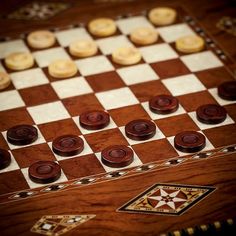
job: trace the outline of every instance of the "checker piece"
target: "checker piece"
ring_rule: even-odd
[[[178,109],[179,105],[178,99],[170,95],[160,95],[153,97],[149,102],[149,107],[152,112],[159,114],[167,114],[175,112]]]
[[[77,72],[78,71],[77,68],[76,64],[72,60],[66,59],[59,59],[50,63],[49,67],[48,68],[49,73],[52,77],[57,78],[65,78],[74,76]]]
[[[137,48],[131,47],[120,47],[122,48],[117,48],[112,54],[112,58],[113,62],[114,62],[120,65],[130,65],[137,64],[142,58],[141,54]]]
[[[11,84],[11,81],[10,77],[7,73],[3,72],[0,71],[0,90],[2,90],[6,88]]]
[[[89,22],[88,27],[90,33],[96,36],[100,37],[104,37],[112,35],[116,32],[116,26],[115,21],[109,18],[98,18]]]
[[[55,45],[56,40],[54,34],[52,32],[45,30],[39,30],[37,31],[31,32],[27,37],[27,41],[28,43],[32,48],[41,49],[47,48],[53,46],[54,43]]]
[[[236,81],[227,81],[229,82],[225,82],[220,85],[219,84],[218,90],[218,94],[222,99],[229,100],[236,100]]]
[[[182,152],[190,153],[197,152],[201,150],[205,147],[206,143],[206,140],[204,135],[198,132],[194,131],[185,131],[177,134],[174,139],[174,144],[175,148]]]
[[[205,44],[203,38],[195,35],[189,35],[180,38],[176,40],[176,49],[181,52],[186,53],[193,53],[198,52],[204,49]]]
[[[114,168],[118,168],[125,167],[129,165],[133,162],[133,153],[132,149],[124,145],[113,145],[115,146],[110,146],[104,149],[101,153],[101,159],[103,164],[110,167]]]
[[[88,57],[96,54],[98,50],[97,46],[95,42],[90,40],[78,40],[73,42],[72,42],[69,47],[70,54],[77,57]]]
[[[171,24],[175,22],[177,15],[177,13],[175,9],[167,7],[156,7],[158,8],[153,8],[149,13],[148,15],[149,19],[153,24],[158,26],[158,25],[162,26]]]
[[[0,149],[0,170],[1,170],[9,166],[11,162],[11,158],[10,154],[7,150],[3,149]]]
[[[14,70],[22,70],[27,69],[33,66],[34,64],[34,59],[32,55],[32,54],[25,52],[14,52],[16,53],[12,53],[5,58],[5,63],[8,68]]]
[[[208,104],[206,105],[205,105],[198,107],[196,111],[197,117],[198,120],[203,123],[210,124],[218,124],[224,121],[226,118],[227,113],[224,107],[220,106],[216,104]]]
[[[56,163],[52,161],[39,161],[34,163],[29,167],[28,172],[30,179],[34,182],[44,184],[53,182],[60,178],[61,174],[61,167]]]
[[[18,125],[11,128],[7,131],[7,138],[8,142],[14,145],[27,145],[33,143],[38,137],[38,132],[36,128],[34,126],[30,125]]]
[[[155,30],[151,28],[147,27],[140,27],[135,29],[131,32],[130,37],[131,41],[137,44],[142,45],[146,45],[151,44],[156,42],[158,38],[158,32]]]
[[[52,146],[54,153],[59,154],[57,155],[68,157],[66,156],[71,156],[79,154],[84,148],[84,143],[83,139],[75,135],[62,135],[64,136],[60,136],[53,140],[52,145]]]
[[[82,127],[88,130],[94,130],[101,129],[105,127],[109,124],[110,120],[110,118],[109,114],[104,111],[94,110],[92,111],[90,111],[82,113],[79,118],[80,124]]]
[[[154,123],[151,121],[143,119],[137,119],[139,120],[134,120],[125,125],[125,130],[126,136],[131,139],[136,140],[146,140],[151,138],[155,135],[156,131],[156,127]]]

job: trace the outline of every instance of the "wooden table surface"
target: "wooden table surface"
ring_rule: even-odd
[[[230,217],[235,216],[236,209],[236,205],[231,203],[236,201],[236,184],[235,186],[236,178],[236,155],[232,154],[224,158],[224,165],[221,165],[222,161],[221,158],[214,158],[207,161],[202,161],[177,167],[147,173],[143,182],[143,175],[138,175],[131,178],[116,180],[82,188],[63,192],[52,193],[47,196],[34,198],[29,201],[17,202],[0,206],[1,211],[0,214],[1,235],[15,235],[15,228],[17,228],[17,236],[36,235],[28,231],[33,225],[43,215],[58,215],[62,214],[69,215],[84,214],[97,214],[96,218],[86,223],[81,225],[76,229],[68,233],[68,235],[78,235],[83,236],[88,235],[115,236],[130,235],[128,236],[141,235],[157,235],[176,230],[203,224],[208,224],[214,221],[222,221]],[[114,206],[120,206],[133,196],[137,195],[145,189],[157,182],[165,182],[203,185],[207,178],[209,186],[217,186],[218,189],[213,196],[208,196],[207,201],[203,201],[198,204],[197,210],[188,211],[179,216],[171,216],[136,214],[118,213],[114,210]],[[227,183],[227,188],[224,183]]]

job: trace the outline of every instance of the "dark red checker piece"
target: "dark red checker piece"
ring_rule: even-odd
[[[205,104],[207,105],[203,105],[197,108],[196,112],[197,118],[200,122],[208,124],[218,124],[222,122],[226,119],[227,115],[226,109],[223,107],[219,105],[215,104]]]
[[[177,134],[174,139],[174,145],[176,149],[182,152],[191,153],[197,152],[201,150],[205,147],[206,143],[206,140],[204,135],[198,132],[194,131],[185,131]]]
[[[53,140],[52,145],[52,146],[54,153],[59,154],[57,155],[68,157],[66,156],[71,156],[76,155],[82,152],[84,148],[84,143],[83,139],[75,135],[62,135],[64,136],[60,136]]]
[[[149,109],[153,112],[159,114],[169,114],[174,112],[178,109],[179,105],[179,103],[178,99],[170,95],[158,95],[150,99],[149,104]]]
[[[133,151],[132,149],[124,145],[114,145],[106,148],[101,152],[101,159],[103,164],[110,167],[114,168],[118,168],[125,167],[129,165],[133,162],[133,155],[134,157]]]
[[[109,124],[110,120],[110,117],[108,113],[104,111],[96,110],[92,110],[94,111],[88,111],[81,114],[79,118],[80,125],[84,128],[88,130],[96,130],[101,129],[105,127]]]
[[[38,132],[36,128],[34,126],[30,125],[16,125],[18,126],[11,127],[7,132],[7,138],[8,142],[14,145],[27,145],[32,143],[37,140],[38,136]]]
[[[223,99],[232,101],[236,100],[236,81],[228,81],[223,83],[218,86],[218,95]]]
[[[59,179],[61,175],[61,167],[56,163],[52,161],[39,161],[34,163],[29,167],[28,172],[30,179],[34,182],[44,184],[53,182]]]
[[[9,166],[11,162],[11,157],[10,153],[6,150],[4,149],[0,149],[0,170],[1,170]]]
[[[130,122],[125,126],[125,132],[127,137],[134,140],[146,140],[151,138],[155,135],[156,131],[156,127],[154,123],[152,121],[143,119],[138,119]]]

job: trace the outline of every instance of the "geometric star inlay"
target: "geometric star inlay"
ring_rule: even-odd
[[[124,212],[157,214],[178,215],[183,214],[186,210],[195,205],[209,194],[215,190],[215,187],[203,186],[182,185],[176,184],[163,184],[159,183],[161,184],[156,184],[152,186],[144,192],[140,194],[117,210],[119,211]]]

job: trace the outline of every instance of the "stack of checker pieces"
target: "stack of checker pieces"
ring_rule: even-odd
[[[22,40],[2,43],[2,48],[7,47],[5,54],[12,50],[14,44],[14,50],[32,50],[35,61],[33,67],[22,72],[13,72],[2,62],[3,69],[9,73],[13,83],[6,90],[1,93],[3,100],[10,98],[8,102],[1,107],[3,118],[18,114],[17,120],[4,120],[1,125],[3,150],[7,150],[13,161],[3,171],[2,177],[6,179],[10,177],[17,178],[20,183],[15,186],[11,186],[14,191],[42,186],[35,183],[34,177],[28,178],[28,167],[38,161],[47,161],[62,167],[62,172],[50,181],[62,182],[76,178],[116,170],[115,166],[107,164],[102,157],[101,152],[114,145],[130,146],[128,150],[132,150],[132,161],[126,162],[125,167],[137,166],[161,159],[158,155],[167,160],[175,156],[188,155],[179,151],[186,151],[173,142],[173,138],[178,132],[172,130],[168,120],[174,120],[178,116],[183,118],[182,122],[186,124],[184,129],[202,130],[206,139],[199,149],[193,151],[207,150],[234,144],[233,138],[220,143],[210,131],[216,127],[226,127],[226,133],[234,127],[235,118],[233,113],[235,101],[225,100],[218,96],[216,87],[225,82],[218,78],[214,78],[211,86],[209,81],[205,81],[205,77],[211,77],[217,71],[224,75],[225,80],[230,81],[231,91],[235,91],[233,79],[217,56],[205,47],[202,52],[188,55],[177,51],[173,42],[181,36],[195,35],[194,31],[185,23],[180,23],[180,17],[169,26],[156,27],[160,35],[158,41],[148,46],[142,46],[134,44],[141,52],[142,58],[133,65],[125,67],[114,62],[114,55],[109,55],[119,47],[130,47],[133,41],[129,41],[129,33],[138,26],[149,27],[154,27],[145,16],[135,16],[117,20],[118,30],[104,39],[91,34],[83,28],[76,28],[55,33],[57,40],[50,49],[34,50]],[[198,97],[202,95],[205,99],[199,98],[199,104],[213,103],[225,106],[224,115],[219,124],[210,126],[201,125],[195,118],[194,112],[199,106],[190,102],[191,95]],[[93,38],[98,45],[97,54],[86,59],[80,59],[70,56],[68,47],[77,33],[80,38]],[[52,143],[57,138],[69,133],[83,140],[84,149],[66,159],[62,153],[56,149]],[[85,129],[80,117],[89,110],[104,111],[111,116],[110,122],[102,130],[90,131]],[[62,59],[67,60],[71,57],[80,70],[71,74],[72,78],[61,79],[55,78],[47,67],[54,59]],[[24,146],[17,146],[8,134],[11,128],[22,123],[29,125],[31,130],[37,128],[37,140],[32,143],[23,143]],[[155,126],[155,131],[144,140],[141,138],[135,139],[133,134],[127,133],[127,125],[131,122],[140,119],[150,122]],[[148,101],[162,94],[168,95],[168,100],[161,98],[161,103],[165,103],[177,97],[181,104],[169,110],[168,114],[153,113],[154,108],[148,107]],[[165,153],[159,150],[151,155],[146,153],[157,147],[165,149]],[[49,171],[56,168],[47,165],[46,171],[43,167],[42,172]],[[141,131],[146,124],[142,123],[137,129]],[[113,156],[121,156],[119,149]],[[188,142],[196,138],[191,135]],[[9,189],[5,189],[3,193],[8,193]],[[25,82],[21,79],[25,77]],[[81,162],[85,163],[84,167]],[[220,131],[216,130],[216,134]]]

